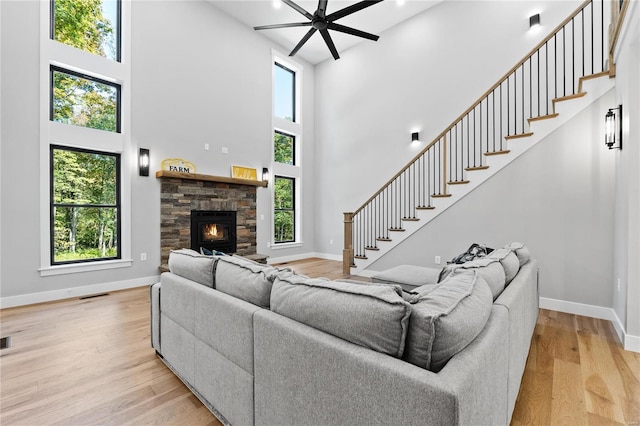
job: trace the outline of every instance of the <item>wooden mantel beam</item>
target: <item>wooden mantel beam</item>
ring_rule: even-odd
[[[265,181],[241,179],[226,177],[191,173],[177,172],[162,170],[156,172],[156,178],[174,178],[194,180],[216,182],[261,187],[267,187],[267,182]]]

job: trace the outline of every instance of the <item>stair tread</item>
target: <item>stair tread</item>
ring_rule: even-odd
[[[485,170],[489,168],[489,166],[487,165],[483,166],[472,166],[465,168],[465,171],[470,171]]]
[[[398,232],[403,232],[406,230],[402,228],[389,228],[389,231]]]
[[[450,185],[467,184],[471,182],[468,180],[464,180],[460,181],[449,181],[448,184]]]
[[[485,156],[498,155],[506,154],[510,153],[510,150],[504,150],[500,151],[486,152],[484,154]]]
[[[393,240],[389,238],[377,237],[379,238],[376,238],[377,241],[384,242],[390,242]]]
[[[378,247],[368,246],[364,248],[366,249],[365,250],[379,251],[380,249]]]
[[[358,259],[367,260],[368,258],[368,257],[361,255],[355,255],[354,258]]]
[[[417,221],[421,220],[419,218],[411,217],[404,217],[400,220],[407,221]]]
[[[541,121],[543,120],[555,118],[559,116],[559,114],[557,113],[551,113],[553,114],[544,115],[528,118],[527,120],[529,123],[537,121]]]
[[[505,140],[509,140],[527,137],[533,136],[533,132],[529,132],[527,133],[523,133],[505,136],[504,138]]]
[[[450,194],[432,194],[432,198],[440,198],[449,197],[452,195]]]
[[[588,92],[580,92],[574,94],[556,98],[555,97],[552,101],[553,103],[565,101],[578,98],[584,97],[587,93]]]
[[[431,210],[436,208],[433,206],[419,206],[415,208],[418,210]]]

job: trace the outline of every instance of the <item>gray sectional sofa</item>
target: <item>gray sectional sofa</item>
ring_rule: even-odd
[[[308,278],[287,270],[254,263],[236,256],[203,256],[189,249],[170,253],[169,269],[151,289],[151,344],[165,363],[223,423],[238,425],[448,425],[509,424],[515,403],[538,313],[537,265],[523,245],[514,243],[482,259],[437,270],[417,267],[400,267],[393,272],[394,282],[363,283]],[[400,286],[403,274],[413,283]],[[428,281],[417,286],[415,279]]]

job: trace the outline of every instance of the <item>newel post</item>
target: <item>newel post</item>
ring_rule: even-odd
[[[351,266],[354,265],[353,238],[353,218],[354,214],[350,212],[344,212],[344,238],[343,261],[343,274],[348,275],[351,273]]]

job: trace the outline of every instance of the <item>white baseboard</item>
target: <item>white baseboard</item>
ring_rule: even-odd
[[[327,260],[342,261],[342,257],[340,255],[336,255],[321,253],[311,252],[313,253],[306,253],[288,256],[285,256],[270,258],[269,257],[267,261],[269,265],[283,263],[300,260],[312,258],[319,258]]]
[[[161,280],[159,276],[152,276],[135,279],[76,287],[62,289],[0,298],[0,309],[34,304],[90,295],[151,285]]]
[[[624,349],[635,352],[640,352],[640,337],[631,335],[626,333],[624,325],[617,315],[614,309],[610,308],[565,301],[554,299],[539,297],[539,304],[540,308],[589,317],[607,320],[611,321],[618,336],[623,345]]]

